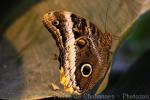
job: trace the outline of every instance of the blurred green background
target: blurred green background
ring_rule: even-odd
[[[116,70],[121,71],[119,70],[124,71],[126,71],[128,67],[136,61],[141,55],[147,51],[149,51],[150,49],[150,43],[149,45],[150,39],[150,27],[149,29],[150,23],[150,11],[148,11],[139,18],[127,32],[127,34],[131,34],[127,36],[124,37],[126,37],[122,42],[120,48],[119,46],[119,50],[117,50],[117,54],[115,58],[117,60],[114,60],[114,65],[112,65],[116,67]]]
[[[112,71],[110,77],[110,82],[106,91],[106,94],[113,94],[120,95],[123,93],[131,94],[144,95],[149,95],[150,93],[150,85],[149,87],[150,81],[150,77],[149,79],[150,73],[150,9],[149,11],[142,15],[133,25],[127,32],[127,34],[133,33],[132,34],[126,37],[122,42],[116,53],[114,58],[113,61]],[[121,96],[117,98],[123,99],[121,97]]]

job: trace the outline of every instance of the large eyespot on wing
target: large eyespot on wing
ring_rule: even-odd
[[[92,73],[92,66],[89,64],[83,64],[81,67],[81,73],[83,77],[89,77]]]

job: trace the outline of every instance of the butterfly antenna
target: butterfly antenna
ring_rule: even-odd
[[[110,1],[108,5],[108,6],[107,6],[105,19],[104,27],[105,29],[105,34],[107,31],[107,25],[108,13],[109,8],[107,7],[109,7],[110,3]]]
[[[107,31],[107,26],[108,14],[109,9],[110,5],[110,2],[108,2],[107,9],[106,8],[106,13],[104,25],[104,30],[106,34]],[[113,35],[113,37],[116,41],[117,40],[121,37],[114,35]]]
[[[105,26],[104,24],[105,30],[105,34],[107,30],[106,28],[107,24],[107,20],[108,12],[108,6],[107,8],[105,20]]]

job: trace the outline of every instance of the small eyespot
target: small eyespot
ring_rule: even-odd
[[[84,39],[79,39],[77,42],[77,43],[80,48],[84,47],[87,43],[88,42]]]
[[[83,64],[81,67],[81,73],[83,77],[89,77],[91,75],[92,71],[92,66],[89,64]]]
[[[52,23],[54,26],[58,26],[59,25],[59,21],[58,20],[54,20],[56,21],[52,21],[54,22]]]

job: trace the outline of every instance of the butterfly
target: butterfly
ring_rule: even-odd
[[[105,86],[107,85],[108,77],[110,69],[111,61],[111,56],[110,58],[111,53],[110,51],[112,44],[112,36],[111,34],[106,32],[106,33],[101,32],[101,30],[97,28],[98,27],[88,20],[80,16],[70,12],[66,11],[51,11],[53,12],[46,13],[43,17],[43,24],[52,35],[55,40],[60,52],[59,57],[60,67],[60,81],[62,85],[63,83],[64,89],[64,90],[73,94],[77,94],[81,95],[90,90],[99,82],[101,85],[99,89],[103,91]]]

